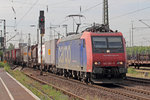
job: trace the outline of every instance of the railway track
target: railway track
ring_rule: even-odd
[[[131,94],[124,92],[122,92],[119,90],[112,89],[98,85],[90,84],[91,83],[87,84],[79,81],[78,80],[70,79],[71,81],[76,82],[80,84],[87,85],[91,87],[98,88],[102,90],[110,92],[124,96],[134,99],[141,100],[150,100],[150,99],[142,96]],[[146,91],[141,89],[129,88],[129,87],[117,84],[116,85],[122,88],[123,89],[127,89],[125,90],[137,93],[140,93],[146,95],[150,95],[150,92],[148,91]],[[54,77],[57,77],[67,79],[65,78],[60,76],[54,75]],[[53,75],[52,73],[51,75]]]
[[[124,89],[135,92],[143,94],[150,95],[150,91],[148,91],[141,89],[137,89],[126,86],[117,84],[115,85],[119,86]]]
[[[119,85],[121,84],[115,84],[121,88],[119,89],[115,89],[115,88],[113,89],[108,87],[100,86],[102,85],[89,84],[91,83],[87,84],[77,80],[67,78],[60,76],[50,73],[48,73],[49,75],[56,78],[60,78],[60,79],[72,81],[72,82],[85,85],[86,86],[93,88],[98,89],[109,92],[113,94],[117,94],[122,96],[127,97],[131,99],[142,100],[150,100],[148,96],[150,95],[150,92],[145,90],[132,88],[127,86]],[[65,90],[61,90],[60,88],[56,87],[56,88],[57,90],[64,91],[64,93],[71,96],[75,98],[80,98],[78,99],[83,100],[85,99],[71,93],[67,94]],[[42,83],[47,84],[52,86],[53,87],[54,87],[56,86],[54,86],[53,85],[38,79],[37,79],[31,75],[26,75]],[[128,93],[129,92],[131,93]]]
[[[128,81],[132,81],[142,83],[150,84],[150,79],[137,78],[133,77],[127,77],[126,81],[127,80]]]
[[[97,88],[110,92],[121,95],[127,97],[132,98],[130,99],[143,100],[150,100],[150,99],[144,96],[140,96],[135,94],[131,94],[127,92],[122,92],[121,90],[125,89],[133,92],[143,93],[147,95],[149,95],[150,92],[142,90],[133,89],[133,88],[124,87],[124,88],[120,90],[112,89],[100,86],[94,85],[92,86],[96,88]]]
[[[72,93],[60,88],[56,86],[54,86],[54,85],[39,79],[31,75],[24,73],[24,74],[32,79],[41,83],[44,84],[48,85],[59,91],[60,91],[67,95],[71,98],[74,98],[78,100],[85,100],[85,99]]]

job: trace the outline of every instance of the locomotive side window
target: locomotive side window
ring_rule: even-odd
[[[93,44],[94,48],[107,48],[107,42],[106,37],[93,37]]]
[[[109,48],[122,48],[122,41],[121,37],[108,37],[108,44]]]

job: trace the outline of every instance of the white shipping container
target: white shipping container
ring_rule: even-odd
[[[25,46],[25,48],[24,46],[22,50],[24,51],[22,51],[23,55],[23,60],[24,62],[28,62],[28,54],[27,56],[28,52],[28,46]]]
[[[45,64],[51,65],[55,65],[56,61],[56,47],[57,39],[53,39],[55,40],[50,40],[46,42],[45,43]]]
[[[38,44],[38,63],[41,63],[41,46],[42,45]],[[42,60],[44,64],[45,62],[45,44],[43,44],[42,47]]]

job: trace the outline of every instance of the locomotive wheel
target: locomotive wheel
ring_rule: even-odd
[[[82,78],[81,80],[82,82],[87,84],[88,83],[88,79],[86,78]]]

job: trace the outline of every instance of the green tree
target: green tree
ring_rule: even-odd
[[[0,56],[3,56],[3,52],[1,50],[0,52]]]
[[[15,48],[15,46],[11,43],[10,42],[8,49],[9,50],[11,50]]]

